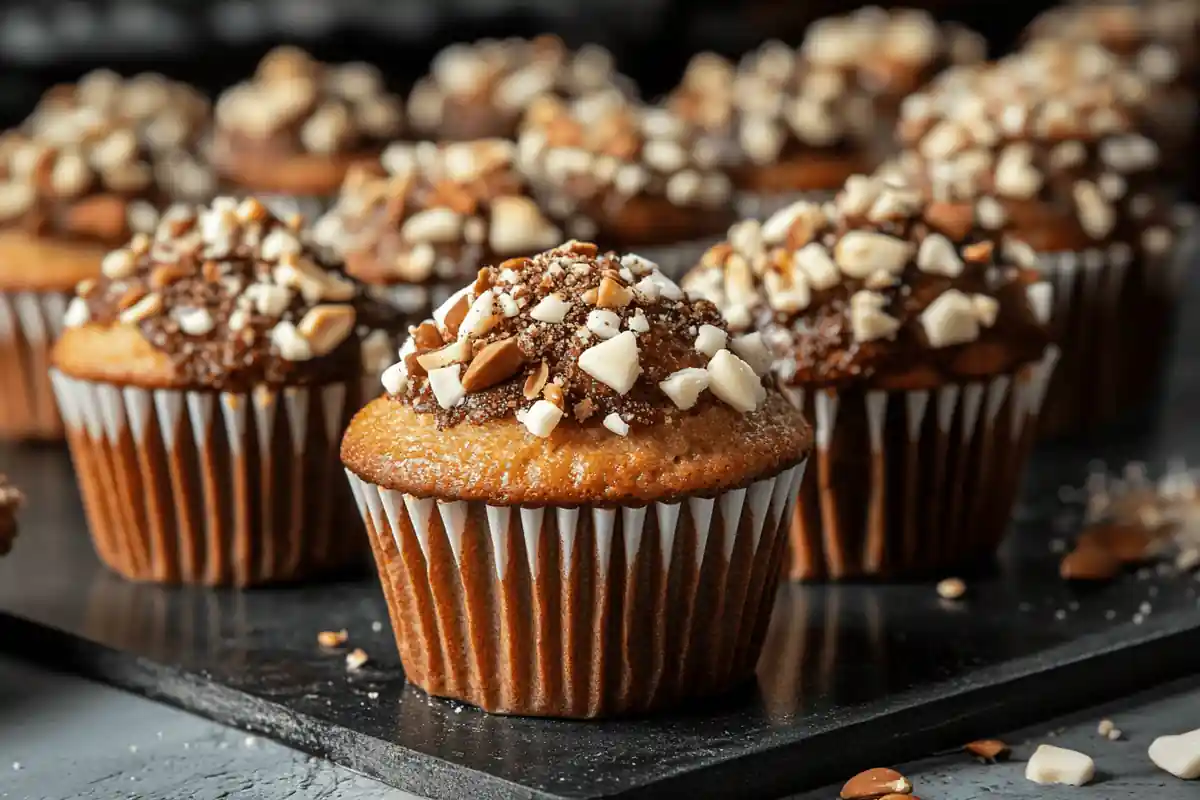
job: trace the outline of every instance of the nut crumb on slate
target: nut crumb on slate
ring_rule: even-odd
[[[340,647],[346,643],[348,639],[348,633],[346,629],[338,631],[321,631],[318,635],[318,644],[322,647],[331,649]]]
[[[997,368],[1031,362],[1043,355],[1052,288],[1038,276],[1031,261],[1012,242],[976,250],[972,246],[995,240],[995,233],[972,230],[954,240],[938,232],[928,218],[932,205],[910,188],[863,176],[852,176],[832,203],[795,202],[761,223],[749,219],[731,227],[726,241],[710,248],[683,281],[684,288],[717,304],[734,332],[756,328],[777,359],[774,368],[781,385],[828,385],[902,375],[913,369],[938,368],[954,376],[977,368],[969,354],[984,351]]]
[[[17,533],[16,514],[24,503],[24,495],[16,488],[9,483],[6,475],[0,474],[0,555],[4,555],[11,549],[13,541]]]
[[[889,768],[872,768],[859,773],[848,780],[840,791],[839,797],[843,800],[877,800],[891,794],[910,796],[913,788],[911,782],[899,772]]]
[[[1011,748],[1001,740],[995,739],[982,739],[970,742],[964,746],[965,750],[975,756],[987,762],[993,762],[1005,759],[1011,754]]]
[[[942,599],[955,600],[962,598],[966,594],[967,588],[965,582],[961,579],[956,577],[952,577],[941,580],[937,585],[937,593]]]
[[[366,664],[369,660],[368,654],[361,648],[356,648],[346,655],[345,661],[347,669],[351,671],[356,671]]]
[[[180,384],[229,390],[264,383],[305,382],[358,373],[357,323],[359,286],[323,261],[304,241],[299,219],[285,223],[270,214],[258,200],[221,197],[207,207],[173,206],[164,214],[153,236],[140,234],[104,260],[100,277],[67,305],[66,327],[136,325],[150,345],[170,357]]]
[[[389,395],[423,413],[433,413],[440,428],[513,416],[537,436],[547,436],[561,423],[604,426],[618,436],[627,436],[630,427],[656,425],[688,411],[698,402],[722,402],[744,413],[759,409],[768,394],[763,378],[770,364],[756,357],[750,339],[735,338],[728,344],[750,361],[722,348],[709,355],[694,348],[697,331],[707,325],[723,334],[725,328],[715,307],[707,301],[690,299],[651,263],[633,254],[599,253],[594,244],[572,241],[558,248],[480,270],[475,282],[454,294],[428,321],[410,329],[411,336],[400,351],[401,361],[386,371],[382,380]],[[598,308],[604,296],[619,297],[621,302]],[[692,392],[680,391],[680,383],[690,380],[695,386]]]

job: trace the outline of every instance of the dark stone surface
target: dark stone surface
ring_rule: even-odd
[[[56,448],[0,450],[0,467],[26,488],[30,501],[16,549],[0,563],[0,649],[78,670],[231,724],[259,732],[427,797],[772,796],[816,787],[872,764],[902,761],[1200,670],[1199,584],[1189,576],[1143,573],[1083,592],[1059,581],[1051,541],[1071,531],[1056,492],[1062,484],[1080,484],[1090,458],[1115,464],[1137,457],[1158,468],[1172,455],[1200,461],[1200,432],[1193,423],[1200,400],[1200,318],[1185,313],[1160,405],[1121,429],[1085,444],[1057,443],[1039,451],[1011,539],[995,567],[969,578],[970,593],[956,604],[940,601],[930,584],[784,588],[756,686],[714,704],[645,719],[587,724],[489,716],[455,704],[431,699],[404,684],[377,585],[369,577],[337,584],[236,593],[130,585],[105,572],[91,552],[67,455]],[[316,632],[345,627],[373,659],[366,669],[348,674],[340,655],[319,651]],[[1200,310],[1200,284],[1192,281],[1185,309]],[[1131,620],[1144,601],[1153,608],[1139,625]]]

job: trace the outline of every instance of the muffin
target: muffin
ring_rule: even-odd
[[[346,178],[334,207],[314,226],[314,239],[344,261],[348,273],[363,282],[374,296],[396,308],[409,324],[418,324],[479,271],[479,264],[496,264],[507,259],[539,252],[565,241],[560,229],[535,201],[514,163],[515,146],[506,140],[492,139],[442,145],[397,143],[388,147],[376,169],[356,168]],[[376,394],[380,372],[394,361],[399,342],[392,342],[383,330],[366,340],[365,364]]]
[[[616,72],[611,53],[597,45],[588,45],[576,51],[569,50],[559,38],[548,35],[529,40],[513,39],[458,43],[443,49],[432,61],[430,74],[417,81],[408,98],[407,112],[415,137],[438,141],[467,141],[490,138],[514,138],[523,115],[533,101],[544,95],[573,98],[611,91],[631,97],[637,93],[632,81]]]
[[[834,194],[851,175],[872,170],[884,155],[901,98],[921,85],[942,68],[953,63],[972,63],[982,59],[985,51],[979,36],[953,25],[940,26],[923,12],[866,9],[844,17],[827,18],[813,25],[798,51],[778,42],[769,42],[734,65],[711,53],[697,55],[689,65],[680,87],[666,99],[669,109],[714,133],[725,133],[733,141],[739,165],[732,175],[740,196],[739,209],[744,215],[762,216],[802,195]]]
[[[571,241],[560,248],[486,269],[417,328],[382,381],[387,392],[356,415],[342,443],[342,458],[368,528],[407,679],[431,694],[470,702],[490,712],[580,718],[636,713],[723,691],[752,676],[773,602],[786,536],[786,518],[812,437],[800,414],[764,379],[771,362],[759,336],[730,337],[714,306],[689,299],[650,263],[635,255],[599,254],[595,245]]]
[[[763,222],[743,221],[730,230],[728,241],[713,247],[683,282],[688,293],[708,297],[721,308],[732,332],[757,330],[775,358],[774,373],[785,394],[815,421],[817,453],[792,518],[790,576],[795,579],[904,578],[957,568],[993,554],[1005,532],[1055,354],[1046,344],[1052,287],[1037,280],[1028,248],[972,224],[957,228],[942,217],[940,205],[923,201],[918,191],[855,175],[831,204],[798,201]]]
[[[7,554],[11,549],[17,533],[16,515],[24,501],[23,494],[9,483],[6,475],[0,474],[0,556]]]
[[[360,62],[337,65],[320,63],[298,48],[280,46],[262,59],[253,77],[226,90],[218,100],[215,111],[213,161],[228,190],[270,197],[280,214],[299,210],[310,215],[322,210],[354,164],[375,162],[384,146],[403,131],[403,105],[400,98],[387,92],[378,69]]]
[[[49,348],[61,328],[69,293],[78,282],[97,277],[106,252],[128,240],[133,231],[153,229],[159,208],[172,198],[203,196],[213,186],[207,172],[186,150],[173,146],[148,147],[144,129],[128,118],[126,105],[141,95],[138,77],[114,88],[123,101],[109,104],[92,103],[91,82],[52,90],[22,127],[0,135],[0,322],[0,351],[0,439],[55,439],[62,433],[47,374]],[[164,109],[161,119],[176,119],[186,129],[191,119]]]
[[[983,68],[948,72],[927,91],[909,97],[896,134],[905,151],[885,171],[915,182],[949,216],[1021,239],[1037,251],[1042,272],[1055,286],[1053,334],[1064,355],[1043,411],[1042,422],[1048,433],[1072,433],[1093,429],[1144,403],[1155,392],[1176,295],[1175,245],[1179,238],[1160,149],[1147,134],[1143,105],[1145,81],[1115,65],[1098,73],[1079,51],[1025,51]]]
[[[152,237],[141,233],[105,257],[101,277],[82,283],[67,309],[64,333],[53,349],[51,378],[63,414],[95,548],[104,563],[129,580],[239,586],[300,579],[346,567],[364,553],[360,538],[348,535],[349,496],[336,473],[336,443],[359,399],[360,342],[355,331],[357,287],[337,271],[319,262],[296,228],[273,217],[259,201],[219,198],[205,209],[177,206],[164,215]]]
[[[567,236],[596,240],[603,247],[619,250],[637,249],[669,272],[684,265],[687,244],[719,235],[734,218],[732,192],[725,147],[720,140],[665,108],[646,108],[609,95],[568,102],[543,97],[530,108],[518,139],[518,164],[542,206],[563,223]]]

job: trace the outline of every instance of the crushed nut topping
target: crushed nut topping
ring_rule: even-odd
[[[1037,279],[1032,253],[1015,241],[995,247],[995,236],[973,227],[951,238],[928,213],[936,204],[926,203],[914,189],[855,175],[831,204],[797,201],[762,223],[746,220],[730,229],[727,241],[711,247],[682,283],[689,294],[709,299],[720,308],[732,332],[755,329],[776,358],[774,368],[782,382],[813,385],[893,373],[941,359],[951,371],[958,346],[978,342],[1003,343],[1015,364],[1036,359],[1044,347],[1049,285]]]
[[[400,98],[388,92],[377,68],[358,62],[336,65],[320,63],[300,49],[284,46],[274,49],[262,59],[253,78],[229,88],[219,99],[215,108],[219,150],[227,150],[250,144],[289,153],[337,154],[372,150],[397,137],[403,129],[403,106]]]
[[[1158,146],[1149,134],[1145,108],[1147,83],[1100,48],[1062,49],[1046,46],[1030,48],[983,67],[953,69],[942,74],[927,90],[909,96],[902,106],[897,138],[907,148],[897,160],[880,171],[882,175],[918,183],[931,198],[942,203],[974,204],[974,221],[993,231],[1014,225],[1010,212],[1019,212],[1031,201],[1071,210],[1081,230],[1096,242],[1129,241],[1144,224],[1133,225],[1133,204],[1151,204],[1150,216],[1166,214],[1160,195],[1163,165]]]
[[[515,146],[510,142],[494,139],[438,145],[432,143],[394,144],[384,151],[380,169],[355,168],[346,178],[335,206],[314,227],[314,240],[345,258],[350,273],[369,283],[416,283],[470,280],[480,263],[492,263],[520,255],[532,255],[564,241],[560,230],[533,197],[515,166]]]
[[[627,200],[641,196],[665,198],[674,206],[717,211],[728,210],[733,192],[727,170],[729,159],[721,140],[665,109],[640,107],[610,93],[567,102],[545,96],[530,107],[518,138],[517,163],[554,214],[567,220],[568,235],[585,235],[582,231],[609,216],[615,216]]]
[[[408,114],[413,126],[421,135],[442,140],[470,139],[484,137],[512,137],[515,133],[521,116],[537,99],[547,96],[574,98],[612,91],[631,97],[635,92],[632,82],[616,72],[611,53],[593,44],[572,52],[555,36],[542,36],[531,40],[513,39],[454,44],[441,51],[433,60],[430,74],[417,82],[408,99]]]
[[[242,389],[260,383],[304,382],[358,370],[356,284],[328,265],[303,241],[302,218],[281,222],[254,198],[239,201],[224,197],[203,208],[176,204],[163,215],[153,235],[140,234],[104,259],[100,278],[81,287],[67,309],[67,326],[126,324],[138,326],[149,344],[171,357],[182,383],[226,390]],[[297,362],[311,362],[303,371]]]
[[[628,435],[631,427],[658,424],[702,403],[722,402],[746,414],[762,406],[767,393],[763,378],[771,364],[757,335],[727,339],[725,326],[712,303],[690,299],[651,263],[635,255],[600,254],[595,245],[573,241],[529,258],[517,258],[480,270],[476,281],[453,295],[429,320],[413,328],[400,352],[401,360],[386,371],[381,379],[388,393],[421,413],[434,413],[439,427],[513,416],[535,436],[545,437],[565,421],[605,427],[619,437]],[[606,282],[628,292],[625,303],[602,308],[597,305]],[[507,297],[518,310],[509,317],[504,312]],[[699,336],[707,345],[703,351],[695,346]]]
[[[104,69],[88,74],[77,83],[57,86],[46,93],[33,113],[19,128],[0,135],[0,224],[18,225],[37,235],[53,235],[117,245],[136,231],[150,232],[158,221],[156,208],[171,200],[200,201],[211,197],[216,182],[196,149],[206,123],[208,104],[194,89],[150,73],[124,79]]]

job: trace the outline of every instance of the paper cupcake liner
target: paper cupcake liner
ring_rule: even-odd
[[[991,556],[1005,535],[1023,467],[1036,434],[1036,422],[1059,353],[1050,347],[1041,361],[1012,374],[1001,374],[989,380],[947,385],[933,391],[787,390],[788,398],[815,422],[816,449],[792,519],[790,573],[792,579],[900,578],[933,573]]]
[[[1085,432],[1115,420],[1126,411],[1144,405],[1154,394],[1160,382],[1188,255],[1194,248],[1191,231],[1182,232],[1178,246],[1162,256],[1146,255],[1124,244],[1078,252],[1039,253],[1042,272],[1055,290],[1051,320],[1052,336],[1062,352],[1062,363],[1055,373],[1041,417],[1041,431],[1048,436]]]
[[[494,713],[583,718],[631,714],[728,689],[753,675],[773,604],[789,518],[805,465],[801,464],[744,488],[719,495],[640,507],[592,508],[491,506],[484,503],[420,498],[372,485],[347,472],[371,541],[407,679],[433,695],[466,701]]]
[[[340,435],[358,404],[357,382],[277,390],[262,386],[247,394],[127,387],[75,379],[53,369],[50,374],[62,413],[95,548],[106,565],[126,578],[142,581],[243,586],[296,579],[347,566],[366,550],[359,536],[349,533],[355,528],[350,497],[337,473]]]
[[[57,292],[0,292],[0,439],[56,439],[62,436],[62,425],[48,376],[50,348],[61,332],[68,300],[65,294]]]

